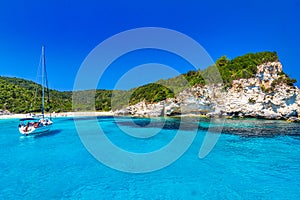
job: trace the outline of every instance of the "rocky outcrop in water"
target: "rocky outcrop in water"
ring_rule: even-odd
[[[166,115],[183,115],[188,114],[205,115],[208,117],[251,117],[269,119],[290,119],[290,121],[297,121],[300,114],[300,90],[296,87],[287,85],[284,81],[278,81],[284,79],[284,73],[282,73],[282,66],[280,62],[270,62],[258,66],[257,73],[255,78],[234,80],[231,88],[225,89],[223,84],[202,86],[197,85],[183,91],[174,98],[170,98],[158,103],[148,104],[143,102],[130,106],[125,109],[114,112],[118,115],[122,114],[128,114],[138,116],[154,117]]]
[[[116,115],[131,115],[145,117],[155,117],[164,116],[164,107],[165,101],[160,102],[152,104],[148,104],[144,101],[143,101],[128,107],[124,109],[118,110],[113,113]]]

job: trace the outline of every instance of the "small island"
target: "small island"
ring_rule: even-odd
[[[293,85],[296,81],[283,72],[282,65],[279,60],[276,52],[260,52],[262,53],[248,54],[229,60],[225,55],[216,61],[216,66],[222,78],[222,83],[205,84],[202,75],[209,72],[210,67],[202,71],[191,71],[183,75],[192,86],[175,94],[165,88],[154,94],[149,99],[148,92],[153,93],[153,84],[147,85],[133,93],[132,98],[135,102],[140,101],[140,102],[114,112],[119,115],[128,114],[138,116],[146,116],[151,117],[165,115],[171,116],[178,115],[192,115],[210,117],[239,117],[269,119],[278,119],[299,122],[300,106],[300,102],[299,89]],[[179,77],[169,80],[169,81],[175,83]],[[163,85],[171,85],[167,81]],[[164,90],[164,93],[159,92]]]

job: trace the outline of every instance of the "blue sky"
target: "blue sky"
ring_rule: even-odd
[[[231,58],[250,52],[267,51],[277,51],[286,73],[300,81],[299,59],[300,47],[300,16],[299,12],[300,0],[272,1],[260,1],[256,0],[250,1],[168,1],[159,0],[145,1],[88,1],[79,2],[75,1],[4,1],[0,2],[0,75],[20,77],[32,80],[36,80],[36,73],[42,44],[46,45],[47,63],[50,87],[59,90],[72,90],[75,76],[81,64],[90,51],[102,41],[115,34],[129,29],[143,27],[163,27],[179,31],[193,38],[203,46],[215,61],[219,56],[226,55]],[[162,64],[169,64],[168,53],[163,53],[156,56],[155,52],[145,52],[141,55],[129,57],[118,63],[124,70],[108,70],[106,74],[107,78],[99,84],[100,88],[110,89],[114,87],[115,81],[125,72],[131,68],[133,64],[147,62],[162,62]],[[182,61],[171,62],[179,72],[185,72],[189,70],[190,66]]]

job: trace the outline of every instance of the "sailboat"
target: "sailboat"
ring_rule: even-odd
[[[46,119],[45,114],[45,108],[44,110],[45,104],[45,84],[48,92],[48,84],[46,68],[45,55],[45,48],[46,47],[42,46],[42,54],[41,58],[42,70],[42,84],[41,82],[42,90],[42,107],[41,111],[42,113],[39,118],[29,117],[20,119],[20,123],[18,127],[19,128],[19,132],[23,135],[28,135],[46,132],[50,131],[51,127],[53,123],[51,119],[51,117]],[[48,93],[48,100],[49,98],[49,91]]]

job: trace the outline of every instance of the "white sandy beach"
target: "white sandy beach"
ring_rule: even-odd
[[[61,113],[53,113],[52,112],[51,117],[55,118],[56,117],[76,117],[93,116],[113,116],[113,112],[65,112]],[[0,115],[0,119],[18,119],[22,118],[31,117],[30,114],[11,114],[9,115]],[[47,117],[49,117],[49,114],[44,115]]]

